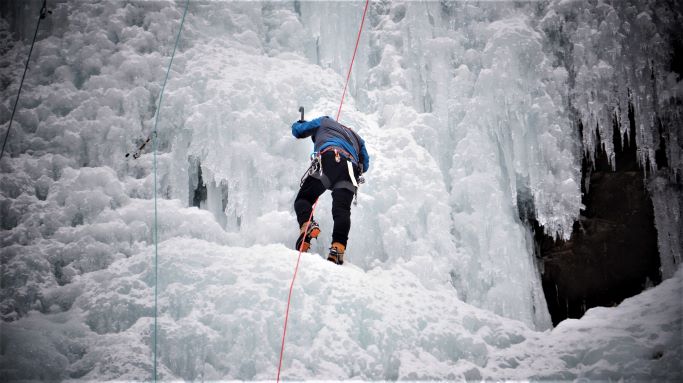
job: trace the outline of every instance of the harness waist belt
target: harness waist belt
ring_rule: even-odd
[[[320,153],[321,157],[324,153],[331,151],[335,151],[342,155],[353,162],[355,162],[353,156],[345,150],[335,146],[329,146],[321,151]]]

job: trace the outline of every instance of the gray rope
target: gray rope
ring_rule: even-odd
[[[5,147],[8,140],[9,135],[12,125],[13,120],[17,107],[23,85],[24,81],[29,65],[31,55],[33,50],[40,24],[40,21],[46,17],[48,13],[47,8],[46,0],[43,0],[43,2],[38,20],[31,45],[23,74],[21,79],[17,96],[15,101],[10,120],[8,128],[3,142],[2,149],[0,152],[0,161],[4,153]]]

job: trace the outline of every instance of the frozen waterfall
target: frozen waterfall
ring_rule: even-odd
[[[330,380],[681,379],[683,306],[665,303],[681,297],[682,183],[683,171],[680,74],[671,69],[672,40],[682,19],[680,10],[652,1],[562,0],[522,2],[423,1],[371,1],[341,121],[363,135],[373,161],[353,211],[346,264],[341,268],[324,261],[333,222],[329,195],[322,197],[315,216],[324,231],[304,259],[295,287],[284,373],[287,380]],[[147,146],[139,159],[125,158],[149,136],[158,112],[159,273],[158,288],[158,375],[163,380],[263,380],[274,379],[287,289],[296,257],[292,247],[298,232],[292,204],[313,145],[307,140],[294,140],[289,129],[301,104],[309,117],[336,114],[362,13],[362,1],[305,2],[192,1],[160,109],[155,110],[185,2],[104,0],[84,2],[48,1],[51,13],[41,26],[5,153],[0,162],[0,255],[2,264],[0,376],[4,379],[148,380],[153,367],[154,280],[152,147]],[[628,137],[629,107],[637,127],[635,140],[654,206],[664,283],[616,307],[590,310],[582,320],[568,320],[553,330],[542,287],[533,234],[523,214],[530,214],[552,238],[568,240],[581,211],[582,161],[601,147],[613,156],[612,127]],[[7,129],[41,1],[12,1],[0,6],[0,88],[0,133]],[[656,151],[665,151],[668,171],[656,166]]]

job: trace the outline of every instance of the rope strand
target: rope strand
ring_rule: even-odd
[[[31,45],[23,74],[20,83],[18,92],[11,115],[9,125],[3,142],[2,149],[0,152],[0,161],[4,153],[5,147],[8,140],[9,135],[13,120],[17,107],[23,85],[26,74],[28,69],[31,56],[35,43],[41,20],[46,17],[47,13],[47,5],[46,0],[43,0],[43,2],[38,20]]]
[[[153,162],[154,184],[154,276],[154,315],[153,348],[154,359],[153,376],[153,381],[157,382],[157,329],[158,307],[158,217],[157,194],[157,150],[158,146],[157,133],[157,126],[161,109],[163,94],[169,75],[171,67],[178,45],[189,4],[189,0],[185,4],[185,8],[175,42],[174,48],[168,66],[160,94],[156,114],[154,127],[151,135],[153,142]]]
[[[347,75],[344,87],[340,104],[335,120],[339,122],[339,119],[346,92],[355,58],[358,46],[365,19],[365,18],[369,3],[369,0],[366,0],[364,11],[362,16],[361,25],[359,29],[355,46],[352,58]]]
[[[277,377],[276,381],[279,382],[282,363],[284,353],[285,339],[287,327],[289,310],[294,283],[297,274],[303,248],[304,244],[303,240],[299,248],[297,261],[292,279],[290,285],[288,296],[287,306],[285,316],[284,326],[282,339],[281,346]],[[307,233],[316,207],[318,202],[317,199],[312,208],[311,213],[305,227],[304,233]]]
[[[284,326],[282,337],[281,347],[276,381],[279,383],[285,346],[285,340],[292,293],[295,280],[297,275],[304,243],[303,240],[298,253],[297,261],[292,279],[290,285],[287,302],[285,315]],[[362,18],[358,33],[356,42],[352,58],[347,75],[338,111],[336,117],[337,122],[340,115],[352,69],[364,24],[366,13],[368,8],[369,0],[366,0]],[[305,228],[304,233],[307,233],[315,210],[319,200],[316,200],[313,206]]]

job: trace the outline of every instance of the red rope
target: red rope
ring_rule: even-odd
[[[276,381],[279,383],[284,351],[286,333],[292,293],[300,262],[304,242],[302,242],[299,249],[297,261],[292,279],[290,285],[286,309],[279,361]],[[348,71],[344,88],[336,119],[338,122],[345,96],[348,83],[355,58],[369,3],[369,0],[366,0],[364,11],[359,29],[355,46],[350,66]],[[307,233],[315,210],[318,202],[317,199],[312,208],[311,213],[305,227],[304,233]]]
[[[277,377],[277,382],[279,382],[280,375],[284,351],[285,342],[285,338],[287,329],[288,317],[290,305],[294,282],[297,274],[303,247],[305,242],[303,240],[300,246],[296,265],[292,279],[290,285],[287,303],[286,313],[285,317],[279,361]],[[304,233],[307,233],[310,224],[316,207],[318,202],[317,199],[312,208],[312,210],[306,225]]]
[[[366,2],[361,22],[361,25],[358,32],[357,39],[354,50],[350,66],[348,71],[344,88],[339,108],[336,116],[336,120],[339,121],[339,118],[344,100],[351,72],[355,58],[360,38],[364,23],[365,18],[369,3],[369,0],[366,0]]]

